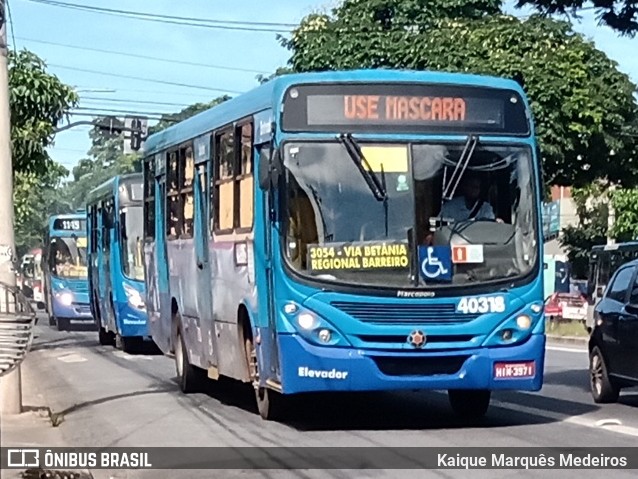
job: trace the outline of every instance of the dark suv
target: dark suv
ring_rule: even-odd
[[[638,386],[638,260],[634,260],[620,267],[612,277],[604,294],[594,311],[594,324],[589,343],[590,361],[589,365],[591,392],[596,403],[617,402],[621,388]]]

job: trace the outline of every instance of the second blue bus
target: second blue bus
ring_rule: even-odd
[[[70,214],[53,215],[49,219],[45,234],[42,257],[43,291],[45,307],[49,317],[49,325],[56,325],[59,330],[69,329],[73,326],[84,327],[93,327],[93,319],[89,303],[88,292],[87,259],[86,216],[84,210]]]
[[[145,302],[144,270],[142,240],[143,229],[142,174],[129,174],[113,177],[89,193],[86,201],[88,224],[89,250],[88,254],[90,303],[99,332],[99,343],[103,345],[113,345],[127,352],[137,350],[146,342],[150,343]]]

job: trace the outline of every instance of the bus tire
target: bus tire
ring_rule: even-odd
[[[260,416],[263,420],[278,421],[284,418],[285,407],[285,399],[283,395],[273,390],[259,386],[259,368],[257,355],[252,338],[248,335],[245,339],[245,352],[248,364],[248,369],[252,385],[253,384],[255,391],[257,408]]]
[[[101,326],[99,326],[99,330],[98,335],[99,344],[105,346],[109,346],[114,344],[114,340],[111,333],[107,332],[105,328]]]
[[[57,327],[58,331],[68,331],[70,328],[70,323],[68,319],[64,318],[58,318],[56,319]]]
[[[449,401],[452,408],[455,413],[460,416],[467,419],[475,419],[483,417],[486,413],[489,407],[491,396],[491,391],[487,390],[449,390],[448,395]]]
[[[55,317],[53,315],[49,315],[48,318],[48,322],[49,326],[56,326],[57,324]]]
[[[591,393],[595,403],[614,403],[618,401],[620,389],[616,383],[609,377],[608,372],[604,358],[598,346],[594,346],[590,354],[590,381]]]
[[[185,344],[181,330],[179,327],[176,334],[175,349],[175,354],[176,372],[179,386],[181,391],[185,394],[199,392],[203,389],[206,377],[205,371],[190,364]]]

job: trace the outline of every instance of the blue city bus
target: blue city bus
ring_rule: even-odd
[[[522,88],[514,81],[484,76],[413,71],[365,70],[285,75],[153,135],[146,142],[144,169],[146,286],[151,333],[158,347],[174,358],[182,392],[198,390],[205,379],[232,378],[254,385],[258,410],[264,419],[283,418],[289,398],[297,393],[331,391],[446,390],[453,410],[470,418],[485,415],[494,390],[540,390],[543,381],[545,338],[543,315],[543,262],[541,209],[541,167],[530,107]]]
[[[143,252],[142,244],[143,226],[143,178],[141,172],[113,177],[89,193],[86,202],[88,229],[88,257],[90,304],[98,330],[99,344],[104,345],[113,345],[127,352],[139,349],[143,342],[150,340],[146,315]]]
[[[89,303],[86,253],[87,249],[86,226],[86,215],[83,210],[70,214],[53,215],[49,219],[45,234],[42,257],[43,289],[44,302],[51,326],[57,325],[58,330],[68,330],[75,326],[83,329],[87,327],[92,328],[93,322]]]

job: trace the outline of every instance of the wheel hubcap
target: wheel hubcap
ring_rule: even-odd
[[[177,339],[176,350],[176,358],[177,372],[180,377],[183,375],[183,357],[182,350],[181,339],[178,335]]]
[[[255,388],[259,388],[259,371],[257,355],[256,350],[252,341],[247,339],[246,343],[247,357],[250,377]]]
[[[602,390],[602,378],[603,374],[602,367],[602,362],[599,356],[597,354],[592,357],[591,378],[592,384],[597,394],[601,394]]]

